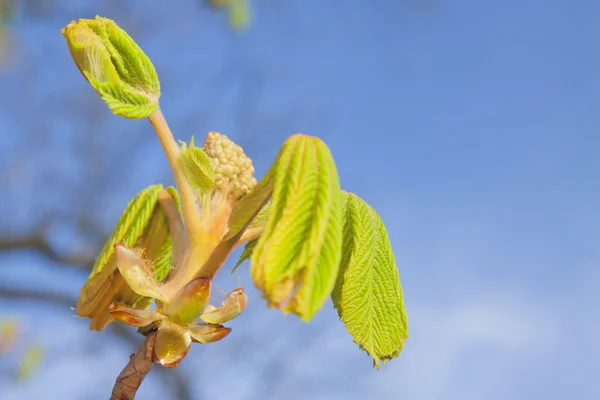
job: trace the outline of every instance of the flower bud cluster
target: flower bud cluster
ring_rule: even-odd
[[[253,177],[254,169],[251,159],[245,155],[243,149],[230,140],[227,136],[214,132],[209,132],[204,143],[204,150],[212,162],[215,172],[215,183],[217,188],[228,191],[230,195],[237,199],[245,194],[249,191],[257,184],[257,180]]]

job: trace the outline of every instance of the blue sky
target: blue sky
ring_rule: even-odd
[[[600,3],[592,1],[380,1],[263,1],[253,1],[254,21],[249,31],[239,35],[227,29],[224,17],[191,1],[178,3],[134,1],[97,6],[87,1],[65,1],[39,18],[18,17],[10,28],[21,49],[0,79],[0,182],[8,194],[0,202],[0,228],[11,233],[29,229],[46,209],[71,213],[88,194],[84,189],[109,170],[114,175],[93,203],[108,230],[130,197],[147,184],[171,181],[165,160],[147,122],[113,117],[75,69],[58,30],[71,20],[98,14],[116,19],[148,53],[157,67],[163,90],[161,105],[177,137],[184,139],[216,129],[244,146],[260,174],[265,172],[284,139],[292,133],[302,132],[324,138],[335,156],[343,187],[364,197],[379,212],[389,229],[404,289],[411,336],[400,357],[375,372],[367,356],[356,348],[329,303],[310,325],[265,308],[242,267],[239,276],[252,297],[247,313],[232,324],[235,332],[222,343],[193,349],[183,366],[198,395],[228,399],[296,398],[301,399],[395,398],[404,399],[599,399],[596,381],[600,351],[600,269],[600,164],[599,157],[600,54],[598,50]],[[0,298],[0,316],[21,315],[27,339],[43,341],[51,355],[31,381],[18,386],[0,375],[0,399],[47,397],[105,398],[130,349],[107,334],[88,333],[86,322],[72,317],[69,310],[33,303],[16,303]],[[86,276],[56,268],[30,253],[0,254],[0,282],[12,285],[46,285],[75,297]],[[161,399],[161,378],[155,370],[138,394],[140,399]],[[57,246],[80,246],[80,239],[71,227],[60,225],[53,236]],[[235,287],[238,277],[222,276],[223,290]],[[97,149],[98,159],[84,159],[82,154],[89,145]],[[33,146],[25,140],[37,130],[42,132]]]

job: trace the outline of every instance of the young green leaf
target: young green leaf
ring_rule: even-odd
[[[272,169],[274,173],[274,187],[266,222],[252,255],[251,274],[256,286],[261,290],[269,305],[296,314],[308,322],[324,304],[333,289],[337,275],[341,254],[342,234],[339,182],[334,160],[326,144],[316,137],[297,134],[289,138],[282,147]]]
[[[194,139],[193,136],[188,147],[184,142],[181,147],[181,163],[189,183],[195,188],[200,190],[202,192],[209,192],[215,187],[215,172],[211,161],[202,148],[199,148],[194,145]]]
[[[117,269],[114,245],[119,242],[130,248],[140,247],[146,249],[146,257],[153,262],[155,278],[162,279],[168,272],[171,266],[171,257],[165,253],[171,246],[169,231],[169,224],[165,223],[162,207],[157,200],[163,190],[162,185],[154,185],[143,190],[134,197],[126,207],[113,232],[102,249],[86,282],[82,288],[77,303],[77,315],[91,319],[91,329],[101,330],[112,320],[107,307],[113,302],[119,302],[140,308],[148,307],[151,303],[152,299],[140,296],[131,290]],[[167,191],[172,195],[170,187]]]
[[[258,185],[254,187],[251,191],[234,204],[232,211],[228,220],[228,231],[223,240],[229,240],[237,236],[239,237],[254,221],[264,208],[270,197],[273,189],[273,181],[271,174],[267,174]]]
[[[385,226],[373,208],[353,193],[342,193],[342,208],[344,217],[342,258],[338,278],[331,297],[341,319],[356,343],[374,359],[374,365],[379,369],[379,361],[384,362],[398,356],[408,335],[408,325],[399,276],[391,246]]]
[[[144,254],[146,258],[153,261],[153,274],[157,282],[161,282],[166,276],[176,262],[177,258],[174,249],[181,253],[183,250],[177,249],[178,241],[182,241],[183,227],[181,220],[180,212],[177,207],[179,200],[178,192],[173,187],[169,187],[165,190],[162,190],[157,198],[158,204],[155,208],[151,219],[142,235],[142,242],[138,241],[138,246],[144,250]]]
[[[147,118],[158,106],[158,100],[160,96],[160,87],[159,80],[153,65],[148,57],[128,34],[109,19],[96,16],[96,19],[82,19],[72,22],[60,31],[66,39],[71,55],[80,71],[96,91],[105,101],[114,114],[132,119]]]
[[[270,207],[270,203],[266,203],[260,211],[252,221],[246,228],[243,233],[238,242],[239,244],[257,239],[260,235],[265,225],[268,213]]]
[[[114,253],[114,246],[117,242],[121,242],[128,247],[134,247],[139,238],[142,236],[146,228],[151,221],[157,202],[158,196],[163,189],[162,185],[158,184],[147,187],[141,191],[129,202],[115,227],[114,231],[105,244],[102,250],[96,260],[88,280],[92,278],[103,269],[109,259],[113,257]]]
[[[231,273],[233,274],[242,263],[248,259],[250,259],[258,241],[258,239],[253,239],[246,244],[239,259],[233,269]]]

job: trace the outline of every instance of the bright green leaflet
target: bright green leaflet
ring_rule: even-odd
[[[194,139],[192,136],[189,146],[184,143],[181,143],[181,164],[186,175],[187,180],[194,188],[199,189],[202,193],[209,192],[215,187],[215,172],[211,161],[202,148],[199,148],[194,145]]]
[[[233,238],[251,225],[261,213],[269,199],[273,189],[273,180],[269,172],[261,181],[258,185],[253,188],[250,192],[237,201],[233,208],[230,216],[228,220],[228,225],[229,229],[223,240],[228,240]]]
[[[260,211],[248,226],[246,229],[249,230],[262,230],[265,224],[269,209],[270,203],[267,203]],[[255,247],[258,242],[258,239],[253,239],[247,242],[240,257],[238,261],[232,270],[232,275],[242,263],[250,258]]]
[[[140,308],[147,308],[151,303],[152,299],[135,295],[129,288],[116,291],[110,289],[114,275],[118,273],[114,253],[114,244],[120,243],[129,248],[138,247],[144,249],[146,258],[152,261],[155,277],[159,282],[168,274],[172,265],[172,258],[171,253],[172,245],[167,218],[157,199],[163,189],[162,185],[154,185],[140,191],[128,204],[115,227],[114,231],[105,244],[97,259],[90,275],[81,290],[77,305],[79,315],[89,317],[94,321],[104,319],[107,311],[102,308],[112,301],[119,301]],[[167,191],[179,206],[179,196],[174,188],[169,187]]]
[[[248,227],[248,229],[261,229],[264,227],[267,217],[270,205],[270,203],[267,203],[260,211],[252,221]]]
[[[258,242],[258,238],[250,241],[246,244],[238,261],[232,270],[232,274],[236,271],[239,266],[245,261],[250,258]]]
[[[339,199],[339,182],[336,167],[328,147],[319,138],[298,134],[291,137],[285,142],[274,164],[274,186],[265,226],[252,254],[251,275],[258,288],[262,291],[270,306],[294,313],[307,322],[324,304],[333,289],[341,256],[341,211]]]
[[[160,96],[160,85],[156,71],[149,58],[126,32],[117,26],[114,21],[98,16],[94,19],[81,19],[68,25],[61,31],[65,37],[72,57],[81,72],[96,91],[105,101],[114,114],[127,118],[133,119],[146,118],[158,107],[158,100]]]
[[[408,335],[408,323],[399,276],[391,246],[385,226],[375,210],[353,193],[342,193],[342,208],[344,217],[343,240],[343,251],[339,274],[332,296],[333,302],[341,319],[356,343],[374,359],[374,365],[379,369],[379,362],[388,360],[398,356]]]
[[[88,280],[94,277],[106,264],[111,257],[114,256],[114,246],[118,241],[128,247],[134,246],[146,229],[154,213],[159,193],[163,188],[161,184],[150,186],[139,192],[128,204],[116,225],[112,234],[105,244],[102,250],[96,260]]]

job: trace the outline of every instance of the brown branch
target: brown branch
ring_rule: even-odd
[[[62,254],[56,251],[50,244],[46,238],[42,235],[35,233],[27,236],[17,237],[0,237],[0,252],[23,250],[29,249],[38,252],[54,262],[71,266],[81,269],[89,269],[95,260],[92,255],[84,253]]]
[[[0,297],[23,300],[27,300],[40,301],[52,303],[62,306],[71,307],[76,304],[76,300],[68,296],[57,293],[33,290],[10,287],[0,286]]]
[[[153,351],[156,339],[156,333],[152,332],[146,339],[136,354],[130,354],[130,359],[128,363],[117,378],[112,391],[111,400],[127,400],[134,399],[135,395],[143,380],[151,369],[154,363],[153,356]]]
[[[66,295],[51,292],[9,287],[0,285],[0,298],[15,299],[25,301],[39,301],[56,305],[60,307],[71,307],[76,304],[76,300]],[[160,368],[159,370],[164,380],[173,390],[179,400],[191,400],[192,396],[190,387],[190,383],[182,373],[181,367],[177,369]],[[132,345],[137,345],[137,335],[126,329],[126,326],[118,323],[112,323],[107,328],[108,331]]]

